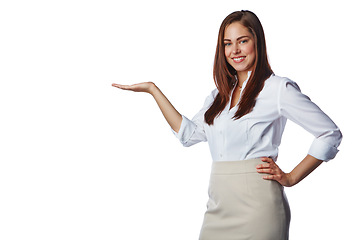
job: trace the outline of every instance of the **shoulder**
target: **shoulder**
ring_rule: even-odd
[[[219,92],[217,88],[216,88],[214,89],[213,89],[208,97],[209,101],[210,99],[212,103],[216,97],[217,96]]]
[[[215,98],[219,92],[217,88],[216,88],[212,90],[210,95],[214,100]]]
[[[218,89],[216,88],[212,90],[210,94],[206,97],[204,104],[204,106],[210,106],[212,104],[218,93]]]
[[[211,101],[209,100],[213,101],[216,97],[219,92],[217,88],[213,89],[207,97],[206,100],[207,102],[208,100]]]
[[[272,85],[282,85],[290,83],[290,84],[292,83],[296,83],[290,79],[286,77],[279,76],[274,74],[272,74],[265,82],[265,84]]]
[[[299,90],[301,90],[300,89],[296,82],[286,77],[283,77],[273,74],[265,81],[265,83],[264,87],[268,88],[272,90],[279,89],[277,90],[285,89],[291,86]]]

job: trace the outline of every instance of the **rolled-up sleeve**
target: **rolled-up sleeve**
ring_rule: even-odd
[[[302,127],[311,134],[315,136],[315,138],[309,149],[308,154],[320,160],[328,161],[334,158],[338,151],[338,147],[342,139],[342,134],[340,130],[332,120],[314,103],[305,95],[301,93],[300,89],[296,83],[286,78],[283,83],[280,85],[279,90],[278,108],[280,115],[289,119]]]
[[[176,132],[172,129],[171,129],[174,134],[185,147],[188,147],[200,142],[206,142],[207,140],[206,133],[204,127],[205,123],[204,119],[204,115],[205,113],[212,103],[217,93],[217,89],[216,89],[212,91],[212,92],[206,99],[204,104],[202,108],[192,119],[193,120],[189,120],[186,116],[182,115],[182,120],[179,132]]]

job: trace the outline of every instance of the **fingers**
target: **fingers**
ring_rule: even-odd
[[[118,84],[113,83],[112,86],[125,90],[128,90],[136,92],[145,92],[150,93],[151,87],[155,85],[151,82],[142,82],[144,83],[139,83],[130,85],[126,85]]]
[[[261,160],[267,163],[257,165],[256,167],[258,173],[261,173],[270,174],[262,177],[265,179],[275,180],[281,177],[282,172],[281,170],[274,161],[270,158],[262,158]]]
[[[271,158],[264,157],[260,159],[264,162],[273,163],[274,163],[274,160]]]
[[[270,164],[268,163],[264,164],[260,164],[256,166],[257,169],[268,168],[270,167]]]
[[[268,180],[274,180],[280,182],[281,178],[282,180],[282,176],[281,174],[277,174],[275,175],[267,175],[263,176],[263,179]]]
[[[274,169],[270,168],[258,168],[257,171],[259,173],[275,174],[276,174],[276,171]]]
[[[138,87],[138,84],[129,85],[125,85],[117,84],[113,83],[112,86],[115,87],[116,87],[123,90],[127,90],[131,91],[138,92],[142,91],[142,89]]]
[[[256,167],[259,173],[260,172],[265,173],[269,173],[274,169],[276,169],[275,165],[276,165],[274,161],[270,158],[262,158],[261,160],[267,163],[257,165]]]
[[[115,87],[125,90],[129,90],[130,88],[130,86],[129,85],[125,85],[117,84],[113,83],[112,86]]]

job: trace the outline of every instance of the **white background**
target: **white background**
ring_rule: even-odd
[[[297,82],[303,91],[329,115],[343,132],[344,138],[336,159],[323,165],[301,183],[286,190],[292,210],[291,239],[354,239],[358,234],[359,197],[358,172],[360,167],[358,155],[359,69],[358,2],[349,0],[337,1],[174,1],[88,1],[74,0],[52,1],[8,1],[0,2],[0,240],[19,239],[147,239],[172,240],[197,239],[206,207],[208,179],[211,165],[211,158],[206,142],[185,149],[173,135],[151,96],[143,93],[126,92],[110,86],[113,82],[127,84],[153,80],[181,113],[191,118],[201,107],[206,97],[215,86],[212,79],[212,67],[218,31],[221,21],[233,11],[247,9],[256,13],[264,26],[271,65],[277,75],[288,77]],[[289,122],[284,134],[278,162],[284,171],[290,171],[305,156],[313,138],[301,128]],[[258,222],[260,230],[267,222]]]

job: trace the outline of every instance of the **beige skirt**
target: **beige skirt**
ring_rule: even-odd
[[[256,165],[263,163],[260,159],[223,162],[213,162],[209,188],[209,198],[203,224],[200,235],[200,240],[287,240],[288,238],[290,219],[290,210],[286,196],[283,187],[278,182],[271,180],[264,180],[261,174],[257,173],[256,169]]]

